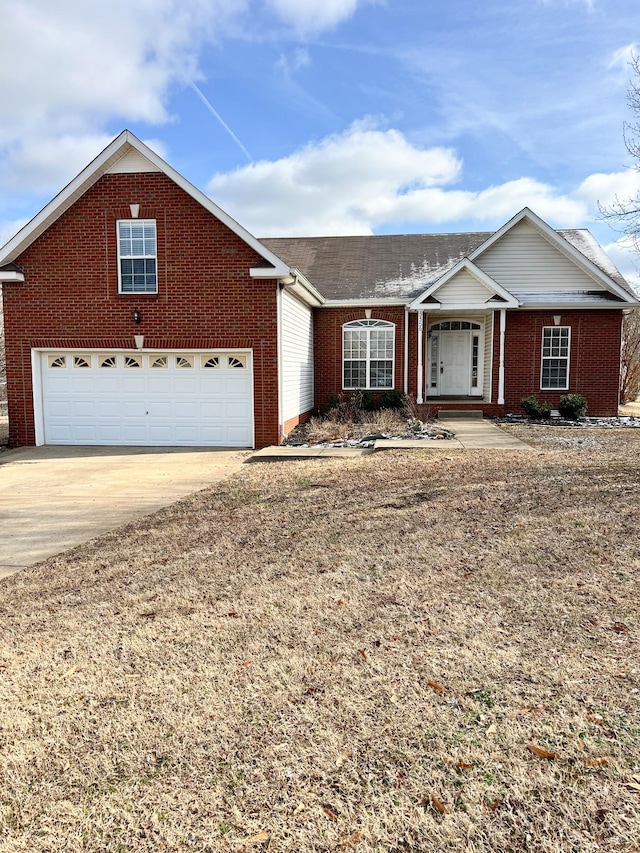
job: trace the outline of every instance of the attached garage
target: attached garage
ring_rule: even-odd
[[[39,396],[36,391],[36,420],[42,430],[39,443],[63,445],[195,446],[254,447],[254,438],[252,353],[248,350],[180,351],[101,350],[97,351],[74,350],[70,351],[34,351],[34,384],[41,387],[41,412],[37,412]]]

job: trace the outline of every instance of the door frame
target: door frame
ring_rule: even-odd
[[[426,337],[425,382],[425,396],[431,398],[442,396],[441,383],[440,360],[441,349],[440,342],[443,334],[467,332],[469,337],[469,357],[468,384],[466,392],[446,396],[457,397],[482,397],[484,389],[484,348],[485,326],[484,321],[477,318],[472,319],[451,318],[446,320],[437,320],[429,324]]]

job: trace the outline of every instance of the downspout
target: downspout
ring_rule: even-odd
[[[499,363],[499,374],[498,397],[497,401],[499,405],[504,405],[505,382],[505,340],[506,318],[506,309],[500,309],[500,338],[499,342],[500,346]]]
[[[408,306],[405,306],[404,344],[404,391],[405,397],[408,393],[408,380],[409,374],[408,370],[409,346],[409,315]]]

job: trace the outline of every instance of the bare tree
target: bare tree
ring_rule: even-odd
[[[623,405],[636,399],[640,393],[640,310],[631,310],[623,316],[620,383],[620,400]]]
[[[613,202],[608,206],[599,203],[600,212],[603,219],[613,226],[618,231],[628,236],[633,242],[636,251],[640,254],[640,192],[636,192],[634,196],[624,197],[615,196]],[[627,100],[632,113],[632,121],[624,122],[623,129],[625,145],[634,162],[632,169],[640,174],[640,56],[632,53],[630,64],[633,74],[628,93]]]

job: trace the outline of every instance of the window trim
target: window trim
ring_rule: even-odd
[[[395,362],[396,324],[389,321],[373,318],[349,321],[342,324],[341,334],[342,338],[342,363],[341,367],[342,381],[342,390],[349,391],[365,390],[374,391],[386,391],[395,389]],[[366,344],[366,359],[349,359],[349,361],[365,361],[366,367],[366,383],[362,386],[351,386],[345,383],[345,331],[366,331],[367,335]],[[371,385],[371,331],[382,330],[391,332],[391,359],[373,359],[377,361],[391,361],[391,384],[387,386]]]
[[[565,391],[569,389],[570,383],[570,373],[571,341],[572,337],[570,325],[546,325],[542,327],[541,344],[540,390],[549,391]],[[566,356],[544,356],[545,344],[545,336],[548,331],[551,332],[554,330],[566,330],[567,334],[567,339]],[[552,361],[564,360],[566,364],[566,381],[564,385],[552,387],[544,384],[544,374],[545,362]]]
[[[159,291],[158,284],[158,232],[156,219],[151,218],[141,219],[124,218],[116,220],[116,237],[117,259],[118,281],[118,294],[128,296],[153,296],[157,295]],[[120,230],[120,225],[124,223],[142,225],[153,224],[154,232],[155,254],[133,255],[124,255],[121,253]],[[125,260],[155,260],[155,290],[123,290],[122,281],[122,261]]]

